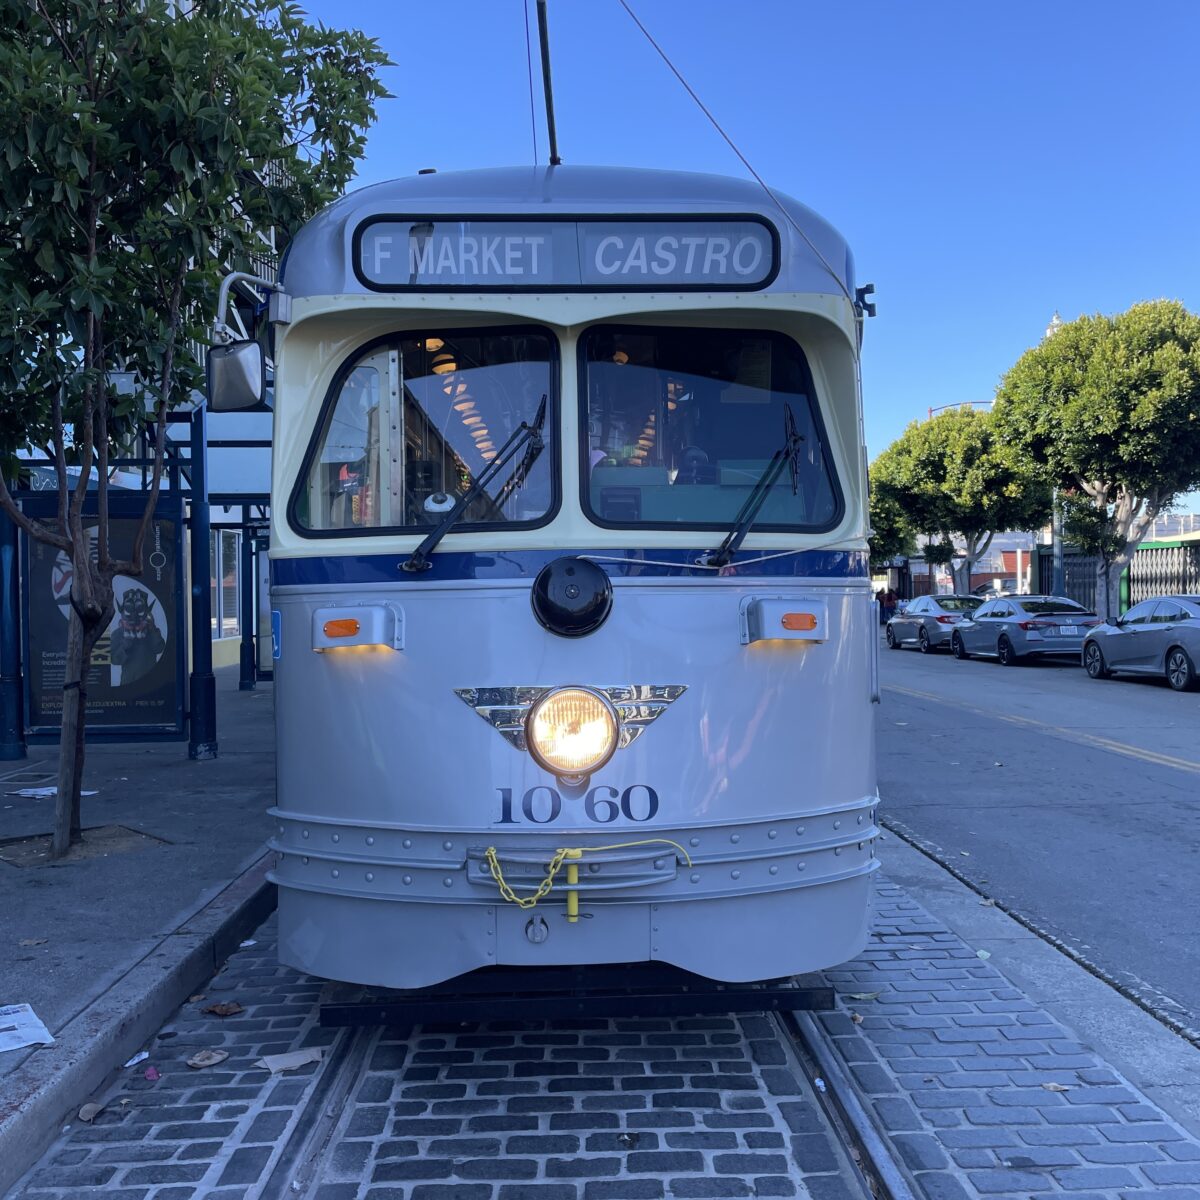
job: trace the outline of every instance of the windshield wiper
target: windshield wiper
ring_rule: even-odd
[[[785,441],[775,453],[758,479],[738,514],[733,528],[716,551],[703,557],[702,565],[713,567],[724,567],[734,558],[785,466],[789,466],[793,496],[799,492],[799,454],[804,438],[798,431],[790,404],[784,404]]]
[[[544,448],[542,432],[546,418],[547,396],[543,394],[533,424],[522,422],[503,445],[495,457],[474,480],[470,487],[403,564],[403,569],[411,573],[430,569],[429,556],[474,500],[483,494],[500,472],[522,449],[527,447],[525,455],[501,490],[500,495],[505,500],[514,489],[523,486],[527,473]]]

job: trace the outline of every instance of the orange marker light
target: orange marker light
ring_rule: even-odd
[[[784,629],[791,631],[811,631],[817,628],[817,617],[811,613],[791,612],[793,613],[785,613],[781,619],[781,624]]]
[[[326,621],[323,626],[324,635],[331,638],[353,636],[359,632],[360,624],[358,620],[353,618],[340,618]]]

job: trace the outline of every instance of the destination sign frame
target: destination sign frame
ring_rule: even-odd
[[[551,293],[760,291],[772,285],[780,271],[780,236],[774,224],[759,213],[719,213],[705,214],[645,213],[374,214],[357,225],[352,238],[352,268],[364,288],[377,293]],[[464,242],[472,238],[475,262],[484,259],[500,268],[519,267],[511,272],[502,268],[499,282],[440,280],[424,272],[425,265],[436,267],[441,247],[426,242],[418,252],[411,248],[411,227],[424,224],[432,226],[428,238],[436,239],[438,225],[455,228],[459,258],[449,253],[451,267],[465,265]],[[572,262],[573,272],[554,266],[554,272],[531,278],[547,248]],[[388,236],[395,240],[382,255],[371,234],[378,225],[406,226],[408,230]],[[687,265],[689,252],[700,268],[690,275],[658,270],[669,263],[672,252]],[[704,274],[704,260],[722,262],[727,275],[738,276],[743,266],[753,266],[744,276],[725,278]],[[492,227],[527,227],[508,234],[492,234],[505,239],[504,246],[481,245]],[[364,267],[364,247],[394,272],[395,278]],[[752,242],[770,253],[768,261],[754,262]],[[735,242],[730,226],[757,226]],[[479,230],[462,233],[461,226],[478,225]],[[593,260],[585,261],[585,248]]]

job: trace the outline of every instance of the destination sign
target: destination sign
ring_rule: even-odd
[[[765,221],[749,218],[686,219],[653,218],[541,220],[492,218],[479,220],[407,219],[389,217],[368,221],[355,233],[354,268],[363,285],[378,291],[439,290],[626,290],[702,289],[751,290],[766,286],[778,269],[776,233]]]

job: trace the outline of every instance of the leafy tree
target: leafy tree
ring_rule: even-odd
[[[297,7],[265,0],[200,0],[186,13],[167,0],[0,0],[0,290],[0,503],[25,534],[56,547],[71,559],[72,578],[53,854],[59,856],[79,837],[86,684],[92,649],[114,616],[113,577],[142,573],[142,549],[161,483],[166,410],[190,399],[202,381],[201,342],[222,270],[262,261],[262,235],[274,228],[285,236],[348,182],[383,89],[374,72],[387,60],[374,40],[308,25]],[[114,559],[109,536],[109,461],[141,427],[140,399],[117,397],[108,379],[114,370],[136,370],[155,405],[155,461],[147,501],[129,560]],[[53,520],[35,520],[17,508],[8,489],[22,448],[49,453],[55,465],[59,503]],[[99,520],[94,537],[85,529],[84,505],[92,488]]]
[[[1063,492],[1068,532],[1099,559],[1097,595],[1106,617],[1118,613],[1120,576],[1154,519],[1182,493],[1200,485],[1200,319],[1177,302],[1162,300],[1138,304],[1118,316],[1084,316],[1066,325],[1024,354],[1007,373],[997,394],[995,413],[998,430],[1014,450],[1036,464],[1043,478]]]
[[[871,566],[881,567],[897,557],[915,554],[915,535],[908,523],[907,515],[893,494],[875,487],[872,481],[870,500],[871,537],[869,542]]]
[[[911,528],[926,537],[925,556],[930,564],[951,566],[958,591],[968,591],[973,566],[988,551],[995,533],[1013,529],[1029,529],[1045,523],[1050,511],[1050,488],[1000,439],[991,413],[964,406],[909,425],[899,439],[880,456],[872,470],[872,481],[881,503],[895,504],[903,511]],[[963,547],[956,550],[955,538]]]

